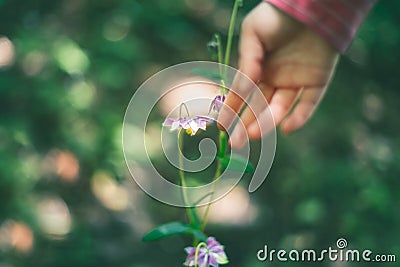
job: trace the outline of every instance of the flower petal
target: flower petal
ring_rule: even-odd
[[[194,255],[196,251],[196,248],[194,247],[187,247],[184,249],[187,254],[190,255]]]
[[[172,123],[171,127],[171,131],[173,131],[181,128],[180,123],[178,120],[176,120]]]
[[[191,119],[184,118],[180,118],[179,121],[180,124],[183,129],[185,129],[185,130],[190,128],[190,127],[189,123]]]
[[[224,251],[217,253],[211,253],[213,258],[215,258],[216,261],[220,264],[227,264],[229,261]]]
[[[218,95],[213,99],[212,103],[212,107],[213,111],[219,112],[222,107],[223,103],[224,102],[226,97],[224,96],[226,95]]]
[[[177,119],[167,118],[166,118],[162,125],[165,126],[171,126],[176,120]]]
[[[209,261],[210,266],[217,267],[219,266],[219,264],[216,259],[212,256],[210,256],[210,263]]]
[[[195,266],[194,257],[194,256],[191,258],[188,257],[184,263],[182,264],[185,266]]]
[[[207,246],[210,250],[211,249],[216,246],[221,246],[219,242],[217,241],[216,240],[214,237],[208,237],[206,241],[207,242]]]
[[[197,121],[199,128],[203,129],[204,131],[206,128],[206,124],[209,123],[213,122],[213,119],[209,117],[205,116],[196,116],[195,119]]]
[[[203,130],[206,130],[206,125],[207,121],[203,119],[199,118],[196,118],[196,121],[199,128]]]
[[[209,267],[209,257],[210,257],[208,253],[207,252],[200,254],[198,260],[197,264],[198,262],[198,267]]]
[[[196,248],[194,247],[186,247],[185,250],[186,253],[188,254],[186,259],[184,263],[185,266],[194,266],[195,264],[194,260],[196,251]]]
[[[212,122],[213,120],[211,117],[199,115],[200,116],[195,116],[196,119],[201,119],[206,121],[207,122]]]
[[[189,123],[191,131],[191,135],[195,135],[199,128],[198,124],[196,120],[193,119],[189,121]]]

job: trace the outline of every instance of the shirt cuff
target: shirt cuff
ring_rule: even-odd
[[[294,19],[306,25],[316,32],[337,50],[342,53],[347,49],[364,19],[377,1],[378,0],[265,0],[269,3],[281,10]]]

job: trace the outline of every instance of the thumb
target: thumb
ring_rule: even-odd
[[[246,75],[256,84],[261,78],[263,61],[264,57],[264,47],[261,41],[257,35],[255,31],[255,26],[249,22],[245,21],[242,27],[242,31],[239,46],[239,70]]]
[[[222,128],[229,129],[234,120],[234,113],[238,114],[245,100],[255,88],[255,84],[260,80],[262,71],[262,64],[264,56],[264,50],[263,45],[255,33],[254,28],[245,20],[242,26],[242,29],[239,47],[239,67],[240,73],[237,73],[232,84],[232,88],[225,101],[225,105],[221,109],[218,120]],[[241,73],[246,75],[247,77],[243,76]],[[234,111],[229,113],[228,110]]]

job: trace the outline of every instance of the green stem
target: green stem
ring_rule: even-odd
[[[221,38],[219,34],[214,34],[214,38],[217,44],[217,51],[218,63],[223,64],[224,60],[223,55],[223,50]]]
[[[182,189],[182,195],[184,202],[185,206],[188,206],[188,195],[187,197],[186,187],[187,187],[185,178],[184,174],[183,155],[183,140],[184,130],[180,130],[178,137],[179,152],[179,173],[180,181]],[[190,212],[189,208],[186,208],[186,210],[190,225],[193,221],[195,220]]]
[[[195,254],[194,263],[195,265],[193,266],[197,267],[198,265],[198,258],[199,252],[201,247],[205,247],[207,250],[208,252],[208,248],[206,243],[205,242],[201,242],[197,245]]]
[[[234,5],[231,17],[228,33],[226,50],[225,53],[225,59],[224,63],[225,65],[229,65],[230,61],[231,50],[233,38],[234,28],[236,20],[239,4],[242,1],[240,0],[236,0],[234,4]]]
[[[185,103],[181,103],[179,111],[179,118],[183,117],[182,116],[182,107],[185,107],[186,112],[188,117],[190,117],[189,111],[187,105]]]
[[[225,80],[224,73],[225,72],[222,68],[222,64],[224,63],[223,50],[221,39],[219,34],[215,34],[214,37],[215,40],[217,44],[217,51],[219,67],[219,73],[221,77],[220,96],[221,94],[221,96],[225,94],[225,85],[224,78]]]
[[[219,131],[219,151],[218,156],[219,158],[223,158],[225,155],[227,147],[227,141],[228,143],[227,136],[227,135],[225,131]]]
[[[217,161],[217,166],[214,178],[213,177],[213,182],[218,179],[221,174],[222,171],[221,158],[223,158],[226,152],[227,145],[227,141],[226,132],[224,131],[219,131],[219,145]],[[203,218],[202,226],[201,227],[201,231],[205,231],[204,230],[207,224],[209,212],[210,211],[211,203],[214,197],[216,184],[214,182],[210,197],[210,201],[207,205]]]
[[[235,1],[230,21],[227,40],[227,44],[225,52],[224,62],[225,66],[224,71],[221,75],[223,79],[221,82],[222,86],[221,87],[221,95],[225,94],[225,83],[224,79],[226,78],[227,69],[227,65],[229,65],[233,38],[234,30],[238,9],[242,0],[235,0]],[[221,160],[225,155],[227,147],[227,139],[225,131],[219,131],[219,147],[218,152],[217,167],[215,175],[213,179],[213,183],[217,179],[218,179],[221,174],[222,170]],[[210,198],[210,202],[207,206],[203,217],[203,221],[201,229],[203,232],[207,223],[211,203],[214,197],[216,183],[214,183]],[[218,47],[218,58],[220,64],[222,60],[222,54],[220,57],[220,44]]]

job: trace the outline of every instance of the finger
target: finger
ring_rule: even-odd
[[[298,103],[292,112],[285,120],[282,124],[281,128],[282,132],[286,134],[294,131],[302,127],[309,119],[312,115],[322,98],[326,90],[326,87],[314,87],[312,88],[306,88],[303,92]]]
[[[269,106],[260,113],[256,121],[255,121],[248,126],[247,130],[250,138],[253,139],[257,139],[271,131],[275,127],[279,125],[286,115],[289,112],[295,101],[299,91],[299,89],[288,89],[278,88],[273,95]]]
[[[249,102],[247,104],[246,102],[246,107],[242,113],[240,117],[241,120],[245,127],[249,126],[256,118],[260,112],[266,108],[271,100],[275,90],[273,87],[265,85],[264,83],[260,83],[257,87],[261,90],[253,93]]]
[[[220,124],[225,125],[229,128],[234,120],[234,116],[229,116],[227,110],[231,108],[234,112],[239,113],[244,101],[256,87],[254,83],[260,79],[262,71],[262,64],[264,53],[263,45],[253,30],[251,26],[243,26],[241,36],[239,50],[239,68],[240,72],[238,72],[233,81],[231,90],[228,95],[225,101],[226,106],[222,107],[218,120]]]
[[[247,105],[240,118],[245,128],[241,127],[235,127],[230,138],[230,145],[234,148],[240,149],[247,141],[246,138],[247,137],[246,133],[246,129],[252,122],[256,120],[256,118],[268,105],[271,99],[274,92],[274,88],[266,85],[261,82],[258,86],[261,92],[253,94],[250,101]]]
[[[265,85],[264,83],[259,83],[258,86],[261,92],[253,94],[251,99],[249,103],[247,103],[247,106],[241,115],[241,119],[245,127],[249,126],[251,122],[253,122],[260,113],[263,110],[267,107],[269,102],[270,102],[275,91],[273,87]]]

